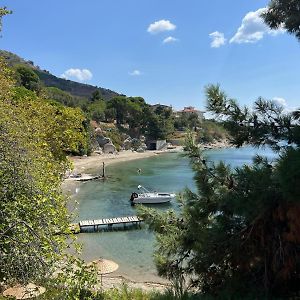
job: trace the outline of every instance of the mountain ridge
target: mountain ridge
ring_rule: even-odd
[[[31,68],[38,76],[43,84],[47,87],[55,87],[69,93],[73,96],[79,97],[90,98],[93,93],[98,90],[105,101],[109,100],[116,96],[121,96],[122,94],[116,92],[106,88],[99,87],[84,83],[80,83],[75,81],[70,80],[61,78],[51,74],[48,70],[42,69],[38,66],[34,64],[34,62],[30,60],[26,60],[15,54],[11,52],[4,50],[0,50],[0,56],[4,57],[5,60],[10,67],[14,67],[18,65],[24,65]]]

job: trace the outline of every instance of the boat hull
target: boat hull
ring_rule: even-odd
[[[165,194],[160,196],[159,194],[153,195],[138,194],[138,197],[133,200],[132,202],[135,204],[153,204],[166,203],[171,201],[175,196],[174,194]]]

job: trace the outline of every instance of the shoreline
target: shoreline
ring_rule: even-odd
[[[118,152],[115,154],[98,154],[94,153],[90,156],[84,157],[77,157],[79,156],[69,157],[72,162],[74,167],[73,173],[80,173],[86,170],[93,169],[98,168],[96,167],[102,168],[102,163],[105,163],[106,166],[108,166],[116,163],[129,161],[146,158],[152,157],[158,155],[162,153],[167,153],[170,151],[146,151],[141,153],[135,152],[128,150]]]
[[[68,157],[73,164],[73,168],[72,173],[83,173],[92,169],[98,168],[102,168],[102,164],[105,163],[105,166],[107,166],[118,163],[123,162],[141,159],[147,158],[162,154],[174,153],[178,153],[183,152],[183,146],[177,146],[173,149],[159,150],[147,150],[144,152],[138,152],[129,150],[125,150],[118,152],[114,154],[98,154],[94,152],[91,156],[87,156],[83,157],[79,156]],[[219,149],[232,147],[229,142],[225,140],[226,141],[218,141],[210,143],[202,144],[198,144],[202,150]],[[73,181],[68,178],[67,181]]]
[[[174,152],[179,153],[183,151],[183,147],[177,147],[174,149],[170,149],[159,151],[147,151],[140,153],[128,150],[119,152],[118,154],[104,154],[100,155],[95,153],[88,157],[72,157],[68,158],[72,161],[74,167],[72,173],[82,173],[82,175],[89,173],[90,169],[93,174],[95,169],[102,170],[102,163],[104,162],[106,167],[118,163],[148,158],[163,154],[174,153]],[[102,278],[102,288],[107,289],[114,288],[118,288],[125,284],[130,288],[136,288],[145,291],[157,290],[162,291],[171,286],[166,279],[162,278],[161,279],[157,278],[143,280],[143,278],[139,281],[125,273],[116,271],[115,274],[105,275]],[[63,193],[71,197],[75,195],[78,187],[82,182],[70,179],[64,179],[62,185]]]
[[[94,174],[95,169],[102,170],[103,161],[107,167],[108,166],[118,163],[148,158],[163,154],[174,153],[179,153],[183,151],[183,147],[175,147],[177,148],[158,151],[146,151],[141,153],[135,152],[129,150],[120,152],[116,154],[98,154],[94,153],[88,157],[71,157],[69,158],[73,164],[73,174],[80,173],[85,176],[90,171]],[[137,288],[145,291],[158,290],[162,291],[171,286],[170,284],[165,278],[149,280],[141,278],[141,282],[132,277],[128,274],[120,273],[117,271],[115,275],[107,276],[103,276],[102,288],[109,289],[114,287],[117,288],[121,286],[125,283],[130,288]],[[82,183],[71,178],[64,180],[62,186],[64,193],[72,197],[77,193],[77,187]],[[204,150],[223,148],[229,147],[228,143],[222,142],[223,143],[205,144],[198,145]]]
[[[171,284],[166,282],[147,281],[147,280],[143,281],[139,281],[131,279],[128,276],[124,275],[120,275],[116,274],[115,276],[111,275],[107,276],[108,275],[103,275],[102,278],[102,284],[101,288],[105,290],[107,290],[113,288],[119,288],[123,285],[125,284],[131,289],[140,289],[146,292],[155,290],[158,291],[163,291],[167,289],[168,288],[170,288]],[[166,279],[161,279],[164,280]]]
[[[94,153],[90,156],[83,157],[75,156],[69,157],[69,159],[72,163],[73,167],[72,174],[82,174],[82,176],[87,176],[92,175],[88,172],[92,171],[93,175],[95,175],[95,169],[103,170],[101,169],[104,162],[106,167],[115,164],[135,160],[147,158],[152,157],[158,155],[162,153],[170,153],[170,151],[147,151],[140,153],[128,150],[119,152],[115,154],[98,154]],[[62,183],[62,187],[63,193],[69,196],[74,196],[77,192],[77,188],[82,182],[73,178],[67,177]]]

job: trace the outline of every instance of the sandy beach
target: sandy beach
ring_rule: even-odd
[[[121,151],[114,154],[100,154],[94,153],[90,156],[81,157],[79,156],[69,157],[73,164],[74,168],[72,172],[73,174],[79,173],[83,174],[87,172],[91,169],[99,168],[99,170],[102,170],[102,165],[104,161],[106,166],[117,163],[122,162],[129,161],[146,158],[168,153],[180,152],[184,151],[182,146],[178,146],[173,149],[160,150],[152,151],[147,150],[147,151],[139,153],[134,151],[128,150]],[[219,142],[210,143],[204,144],[199,144],[200,148],[206,149],[228,148],[232,146],[226,141],[221,141]]]
[[[160,153],[165,153],[168,151],[147,151],[140,153],[128,150],[126,151],[122,151],[115,154],[100,154],[94,153],[90,156],[84,157],[70,157],[70,159],[73,163],[74,168],[73,173],[84,173],[90,169],[93,168],[93,169],[98,168],[102,170],[102,165],[104,161],[106,166],[117,163],[122,162],[151,157],[157,155]]]

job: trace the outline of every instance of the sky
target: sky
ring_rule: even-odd
[[[189,105],[205,110],[205,85],[218,83],[228,96],[236,99],[242,104],[251,106],[256,99],[261,96],[281,103],[287,110],[300,106],[299,96],[300,92],[300,44],[295,37],[286,33],[282,29],[273,31],[263,24],[260,15],[268,4],[267,0],[142,0],[10,0],[0,2],[0,6],[7,6],[14,14],[3,17],[3,28],[0,40],[0,49],[8,50],[27,60],[32,60],[35,64],[57,76],[110,89],[129,96],[141,96],[150,104],[159,103],[172,106],[177,110]]]

